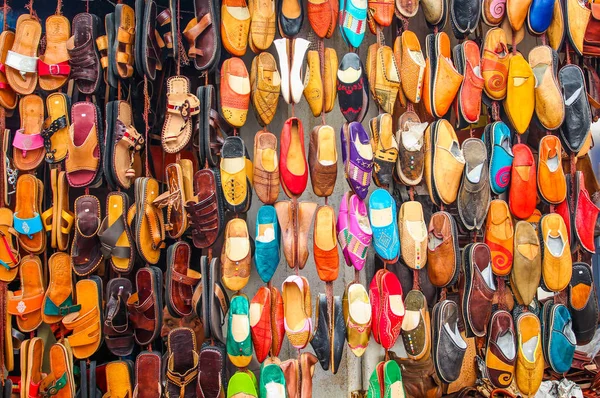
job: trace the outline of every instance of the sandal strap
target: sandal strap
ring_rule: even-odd
[[[24,77],[26,73],[36,73],[38,64],[38,57],[27,56],[16,52],[9,49],[6,56],[5,64],[10,67],[17,70]]]
[[[180,283],[191,286],[196,286],[201,279],[201,275],[197,272],[193,270],[187,269],[192,272],[192,276],[189,271],[187,275],[179,272],[172,268],[171,272],[172,276],[172,280],[175,282]]]
[[[70,74],[71,68],[68,61],[64,61],[59,63],[53,64],[48,64],[38,58],[37,62],[38,74],[40,76],[67,76]]]
[[[29,396],[33,398],[48,398],[58,394],[60,390],[64,388],[68,383],[68,375],[65,371],[57,380],[52,373],[51,373],[43,379],[39,385],[40,388],[37,393],[38,394],[32,395],[31,387]]]
[[[106,305],[107,311],[107,315],[105,320],[105,324],[111,328],[116,332],[120,334],[125,333],[129,328],[129,318],[127,315],[125,318],[125,323],[121,325],[115,325],[113,322],[114,318],[118,315],[121,310],[127,308],[126,302],[122,295],[123,287],[121,286],[117,295],[111,294],[109,301]]]
[[[62,129],[67,127],[67,119],[65,115],[64,115],[52,121],[48,127],[42,130],[40,134],[44,141],[44,147],[46,151],[46,160],[52,162],[55,160],[55,155],[56,149],[52,149],[51,141],[51,137],[58,131]]]
[[[33,239],[33,234],[43,231],[43,227],[40,215],[36,212],[34,212],[34,217],[27,219],[23,219],[18,217],[18,212],[13,214],[14,224],[14,228],[18,233],[23,235],[27,235],[29,239]]]
[[[81,311],[81,304],[73,304],[72,294],[69,295],[65,301],[59,305],[56,305],[49,297],[45,300],[44,307],[44,314],[52,316],[65,316],[71,313]]]
[[[130,258],[131,248],[122,246],[115,246],[118,240],[126,230],[126,225],[122,217],[120,217],[109,227],[107,227],[108,223],[108,217],[105,217],[98,232],[98,236],[101,243],[101,251],[105,258],[115,257],[120,258]]]
[[[26,315],[40,310],[42,306],[44,295],[44,293],[39,294],[31,297],[25,298],[22,297],[22,293],[16,294],[11,298],[8,299],[7,306],[7,312],[12,315],[20,317],[22,319],[27,319]]]

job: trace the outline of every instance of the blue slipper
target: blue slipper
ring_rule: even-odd
[[[489,165],[491,188],[494,193],[498,195],[503,193],[507,190],[510,180],[511,170],[513,161],[512,144],[512,139],[510,130],[506,124],[502,122],[495,122],[490,125],[486,126],[483,136],[483,140],[486,145],[487,152],[490,160]]]
[[[254,260],[257,271],[263,282],[268,283],[276,270],[280,259],[280,229],[275,209],[272,205],[265,205],[260,208],[258,212],[256,224],[255,253]]]
[[[372,193],[369,199],[369,217],[373,234],[373,244],[376,252],[383,260],[393,262],[397,260],[400,252],[400,246],[398,228],[396,221],[397,217],[396,204],[394,200],[387,190],[379,188]]]
[[[367,0],[342,0],[340,3],[340,19],[341,21],[340,28],[342,36],[347,44],[355,48],[359,48],[364,38],[367,22]]]

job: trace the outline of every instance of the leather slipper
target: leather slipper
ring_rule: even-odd
[[[42,319],[45,323],[50,324],[59,323],[67,314],[81,310],[80,306],[74,304],[73,291],[73,284],[71,272],[71,266],[69,254],[62,252],[56,252],[48,259],[48,265],[50,277],[50,281],[43,300],[42,307]]]
[[[93,184],[98,178],[100,167],[100,160],[102,156],[100,142],[102,142],[102,127],[99,121],[99,112],[97,106],[90,102],[83,101],[74,104],[71,110],[72,123],[69,130],[68,153],[65,163],[65,167],[67,179],[72,187],[85,187]]]
[[[12,48],[15,38],[15,33],[6,29],[0,35],[0,105],[6,109],[10,110],[15,108],[17,104],[17,95],[13,89],[9,84],[6,75],[6,68],[5,64],[8,51]]]
[[[186,241],[179,241],[169,247],[167,252],[166,295],[166,305],[169,312],[172,316],[181,317],[185,317],[191,315],[193,311],[192,302],[192,298],[194,289],[201,279],[201,274],[190,268],[191,252],[191,247]]]
[[[98,90],[101,80],[101,64],[95,41],[98,36],[98,27],[100,23],[99,18],[95,15],[88,13],[80,13],[75,16],[72,22],[72,35],[67,42],[67,48],[70,58],[71,73],[70,78],[75,81],[77,89],[84,95],[92,95]]]
[[[107,347],[112,354],[121,357],[131,355],[135,345],[133,324],[129,320],[127,301],[132,293],[132,285],[130,280],[126,278],[114,278],[109,281],[106,287],[106,299],[105,314],[103,328],[104,339]]]
[[[19,111],[21,128],[15,134],[13,142],[13,160],[15,167],[20,170],[27,171],[37,168],[45,157],[44,140],[41,134],[44,116],[44,103],[40,96],[36,95],[28,95],[20,99],[19,106]]]
[[[135,258],[134,240],[127,222],[126,215],[129,208],[129,198],[127,194],[123,192],[110,192],[107,197],[106,202],[106,215],[102,223],[98,232],[98,237],[102,246],[101,250],[105,259],[109,261],[111,266],[116,273],[121,274],[128,274],[132,269],[134,264]]]
[[[69,398],[74,396],[75,390],[75,384],[73,375],[72,358],[70,350],[62,344],[56,343],[50,348],[49,353],[50,366],[51,372],[41,380],[38,386],[39,389],[37,394],[32,394],[32,396],[52,396],[56,398]],[[29,394],[34,393],[32,387]]]
[[[72,334],[66,338],[73,352],[73,356],[78,359],[85,359],[91,357],[98,349],[102,341],[102,334],[101,330],[102,326],[102,281],[97,275],[92,275],[87,279],[79,280],[75,286],[76,292],[77,302],[81,307],[80,311],[69,314],[63,318],[62,323],[67,330],[72,330]]]
[[[153,205],[160,209],[167,207],[167,216],[165,226],[165,230],[168,234],[170,238],[176,239],[182,236],[187,229],[188,225],[187,213],[185,209],[186,198],[183,183],[183,172],[181,166],[177,163],[170,163],[165,170],[166,175],[168,190],[164,192],[153,200]]]
[[[50,178],[52,193],[52,207],[42,213],[41,218],[46,232],[50,232],[51,238],[51,247],[56,248],[60,251],[67,251],[69,238],[75,215],[69,209],[68,185],[66,179],[66,173],[63,171],[59,172],[58,169],[51,169]]]
[[[67,155],[69,136],[69,130],[70,126],[69,117],[70,99],[65,94],[57,92],[49,95],[46,99],[46,106],[48,113],[48,117],[45,122],[41,134],[44,139],[44,145],[46,150],[45,159],[47,163],[58,163],[65,159]]]
[[[144,351],[136,357],[135,366],[135,386],[133,392],[133,397],[154,398],[162,398],[162,391],[161,374],[163,367],[160,353],[155,351]]]
[[[17,181],[16,196],[16,203],[14,217],[14,228],[19,234],[19,244],[21,248],[32,254],[38,254],[43,252],[46,246],[46,235],[43,229],[42,221],[40,215],[43,197],[43,183],[33,175],[29,174],[22,174]]]
[[[148,267],[140,268],[136,274],[136,292],[130,296],[127,303],[129,311],[129,319],[133,324],[135,331],[135,341],[140,345],[145,346],[151,343],[159,334],[162,324],[162,313],[163,309],[162,296],[159,292],[162,292],[162,271],[156,267],[150,266]]]
[[[135,180],[135,196],[136,208],[135,234],[136,246],[140,255],[144,261],[150,264],[155,264],[159,261],[161,250],[165,245],[165,229],[164,225],[163,212],[152,203],[159,195],[159,184],[154,178],[143,177]]]
[[[16,231],[13,227],[13,212],[7,207],[3,208],[0,208],[0,281],[7,282],[11,282],[16,276],[20,259],[18,240],[18,236]]]
[[[116,69],[117,73],[123,80],[133,76],[134,54],[135,22],[136,16],[134,10],[130,6],[123,4],[117,4],[115,11],[115,39],[113,45],[114,57],[113,64]]]
[[[23,14],[18,17],[16,27],[15,40],[11,48],[7,54],[5,63],[6,67],[6,75],[8,82],[15,92],[22,95],[30,94],[35,90],[38,80],[37,70],[38,72],[38,46],[41,38],[42,30],[41,24],[34,18],[28,14]]]
[[[37,67],[38,67],[39,85],[42,90],[49,91],[53,91],[58,89],[64,85],[67,81],[70,73],[69,56],[66,45],[71,31],[70,23],[69,19],[61,15],[51,15],[46,19],[45,26],[46,37],[45,53],[39,56]]]
[[[103,260],[103,255],[101,249],[101,245],[98,237],[98,233],[100,226],[100,216],[101,212],[98,198],[91,195],[82,195],[75,200],[75,233],[71,248],[71,261],[74,273],[79,276],[86,276],[97,270]]]
[[[195,17],[187,25],[183,33],[189,44],[188,56],[192,59],[196,69],[200,71],[210,71],[214,66],[218,64],[220,52],[220,35],[217,11],[214,0],[206,1],[194,0],[194,11]]]
[[[14,292],[14,296],[8,300],[7,307],[7,312],[16,317],[18,329],[24,333],[30,332],[38,328],[42,322],[42,304],[44,297],[44,290],[42,264],[38,256],[31,255],[22,259],[19,269],[19,276],[21,283],[21,291]]]
[[[162,130],[161,138],[164,151],[168,153],[176,153],[182,150],[188,143],[192,134],[192,117],[200,112],[200,101],[196,96],[190,93],[190,83],[188,78],[184,76],[171,76],[167,81],[167,112]]]

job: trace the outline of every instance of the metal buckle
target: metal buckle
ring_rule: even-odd
[[[47,66],[49,66],[49,71],[50,75],[51,75],[55,76],[60,74],[60,68],[58,64],[52,64]]]

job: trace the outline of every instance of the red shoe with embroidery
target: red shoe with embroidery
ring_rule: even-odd
[[[272,339],[271,318],[271,291],[266,286],[260,287],[250,303],[250,322],[252,339],[257,360],[260,364],[266,359],[271,348]]]
[[[591,199],[589,193],[585,187],[584,182],[584,177],[582,171],[577,171],[575,179],[575,198],[574,202],[575,206],[575,226],[574,231],[577,239],[583,248],[590,253],[595,253],[594,231],[599,211],[600,211]]]
[[[287,195],[291,198],[295,196],[300,196],[304,191],[307,185],[308,179],[308,166],[305,153],[304,134],[301,121],[297,117],[292,117],[285,122],[280,139],[280,158],[279,162],[280,176],[282,187]]]
[[[319,38],[331,38],[337,26],[338,12],[339,7],[338,0],[309,0],[307,8],[308,12],[308,19],[313,30]]]
[[[378,329],[379,327],[379,337],[382,346],[386,349],[390,349],[395,343],[399,336],[405,313],[405,309],[402,294],[402,287],[398,279],[394,273],[386,271],[382,275],[381,279],[380,300],[379,304],[381,308]]]

